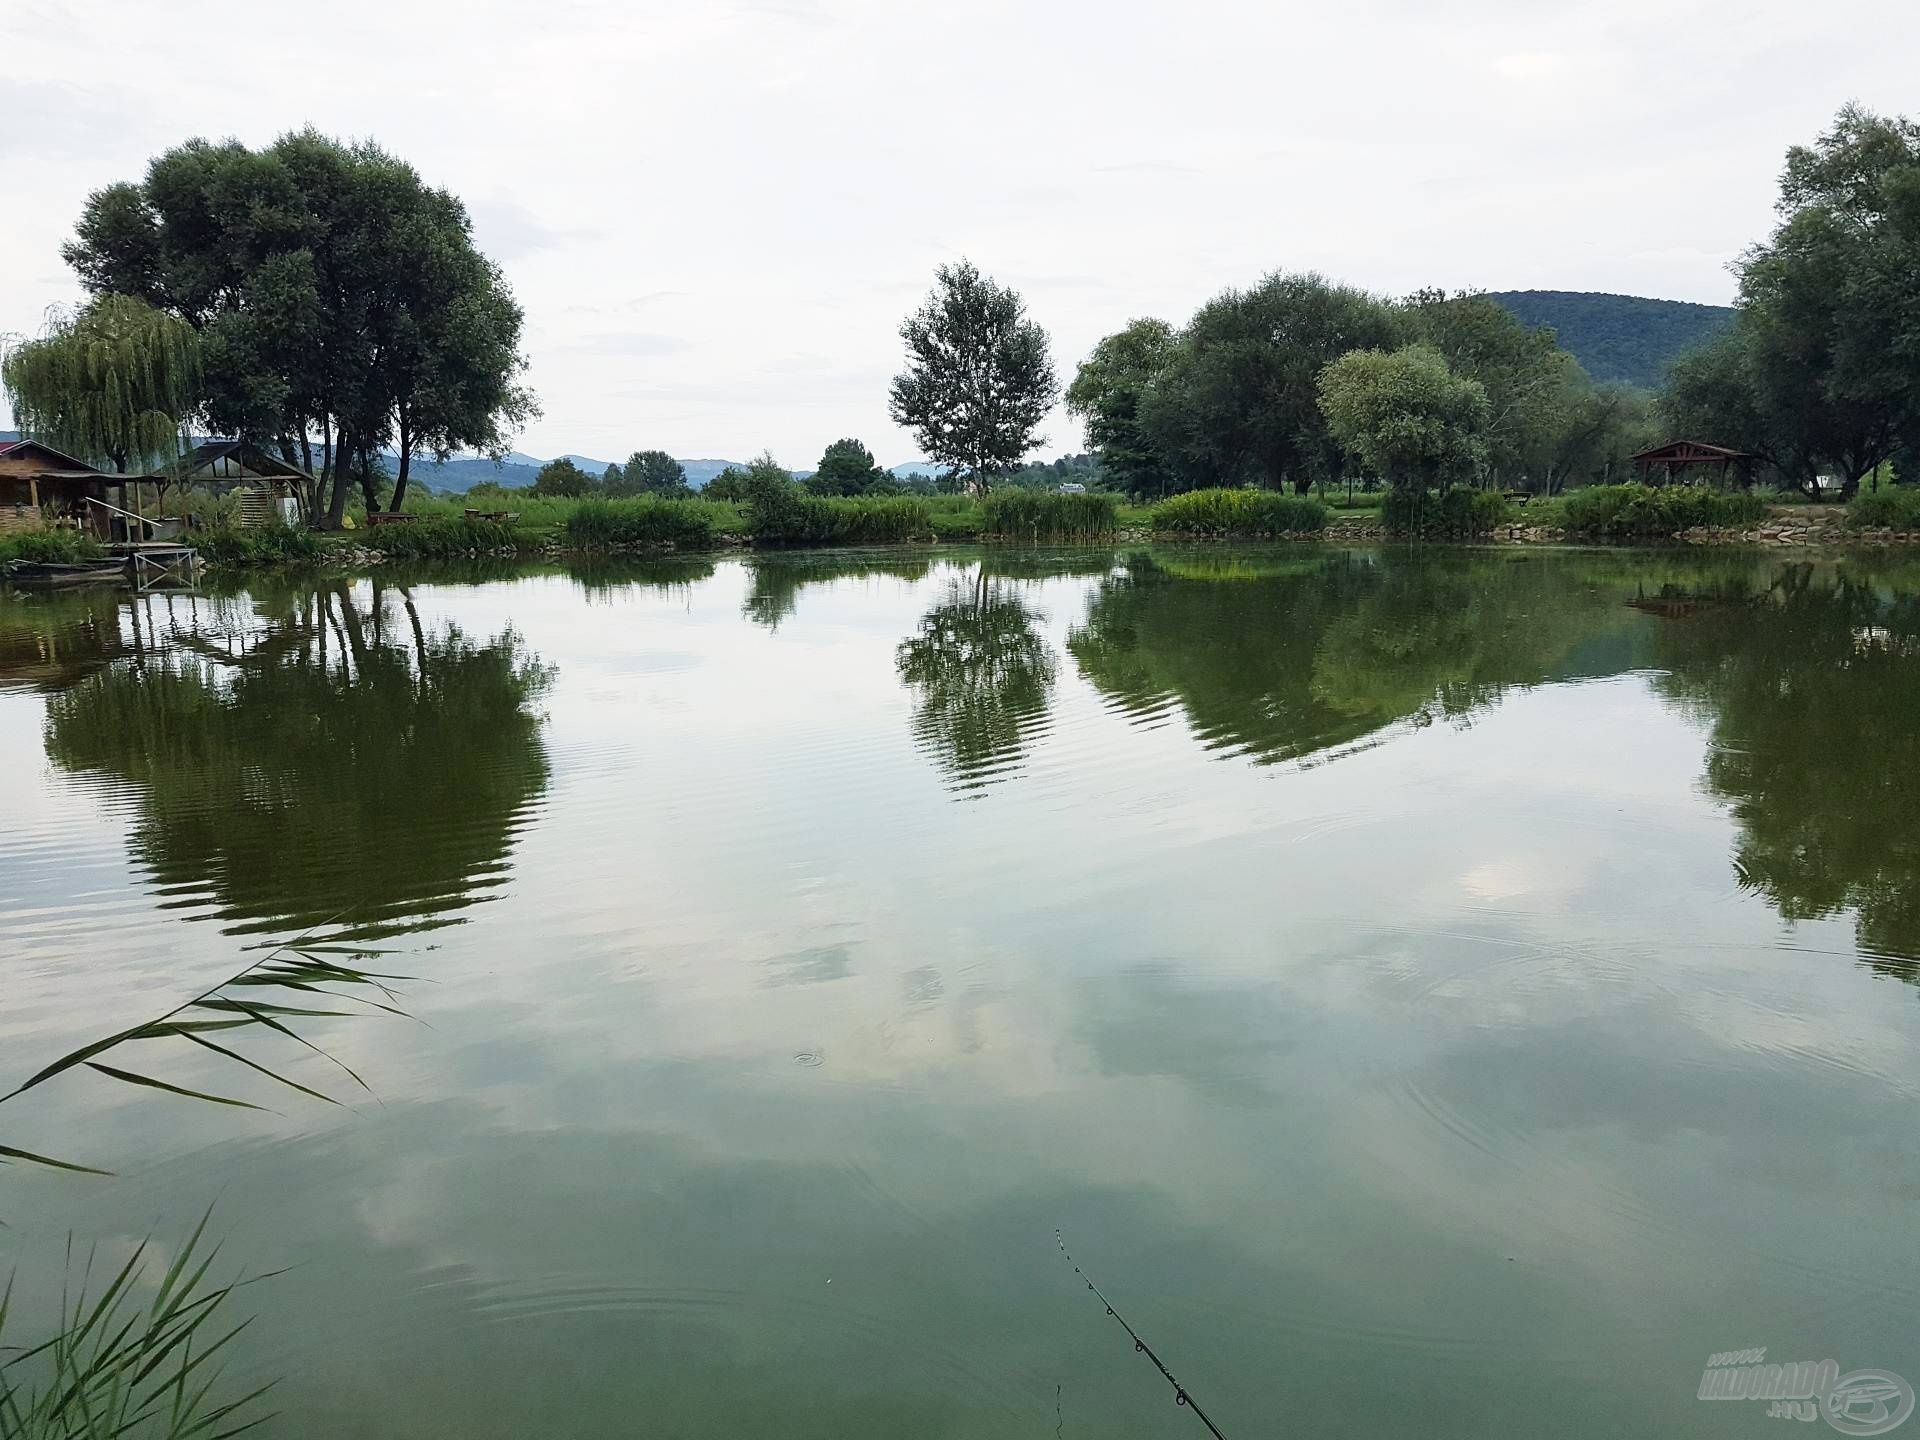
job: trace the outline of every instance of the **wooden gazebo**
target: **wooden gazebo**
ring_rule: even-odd
[[[237,523],[244,528],[297,523],[301,517],[301,500],[314,487],[313,477],[301,468],[278,458],[253,443],[236,440],[209,440],[197,446],[174,467],[178,483],[203,485],[215,493],[237,493],[238,501]]]
[[[1717,478],[1723,485],[1730,480],[1743,487],[1752,485],[1757,457],[1742,451],[1698,441],[1677,440],[1634,454],[1631,458],[1643,482],[1652,485],[1670,483],[1692,483],[1700,478]]]

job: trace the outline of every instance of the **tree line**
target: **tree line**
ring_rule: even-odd
[[[400,508],[415,455],[447,459],[457,450],[503,456],[513,435],[540,411],[523,379],[523,313],[496,265],[474,245],[470,216],[452,193],[426,185],[412,167],[370,143],[345,144],[308,129],[287,135],[263,149],[196,139],[156,157],[141,181],[112,185],[91,195],[63,255],[94,300],[78,315],[57,320],[44,337],[8,350],[3,377],[22,429],[124,472],[173,461],[189,423],[260,443],[315,477],[305,499],[312,523],[337,527],[356,489],[369,509]],[[397,473],[389,478],[380,456],[397,451]]]
[[[1592,380],[1547,327],[1529,328],[1490,295],[1432,289],[1390,299],[1307,272],[1279,272],[1212,298],[1181,325],[1143,317],[1099,341],[1062,390],[1044,331],[1018,294],[964,260],[939,268],[927,300],[900,325],[907,363],[889,386],[889,411],[959,490],[1075,482],[1150,499],[1199,488],[1251,486],[1304,492],[1336,482],[1384,483],[1404,498],[1466,485],[1551,494],[1569,485],[1626,477],[1629,456],[1665,436],[1716,442],[1753,455],[1766,478],[1817,495],[1920,469],[1920,126],[1849,106],[1814,144],[1790,150],[1781,184],[1778,227],[1738,261],[1739,304],[1725,332],[1675,365],[1661,394]],[[314,476],[306,501],[313,524],[337,527],[356,488],[369,511],[403,505],[413,457],[467,450],[498,456],[539,407],[523,380],[522,313],[497,267],[477,250],[463,204],[373,144],[343,144],[307,129],[260,149],[195,140],[155,158],[143,179],[93,193],[64,253],[94,300],[39,340],[10,348],[0,369],[23,429],[125,471],[176,455],[191,423],[266,445]],[[594,477],[566,458],[540,470],[534,493],[559,496],[690,495],[684,470],[665,451],[644,450]],[[818,495],[879,496],[929,488],[893,477],[858,439],[831,444],[804,485]],[[1070,468],[1027,465],[1046,415],[1063,395],[1092,452]],[[710,484],[715,498],[746,495],[756,474],[782,469],[765,457]]]
[[[1418,495],[1462,483],[1551,494],[1570,484],[1624,478],[1629,456],[1665,436],[1698,439],[1746,452],[1771,482],[1849,497],[1867,477],[1914,473],[1920,463],[1920,124],[1847,106],[1815,144],[1790,150],[1781,183],[1778,228],[1738,261],[1739,299],[1731,326],[1676,364],[1658,396],[1629,385],[1595,383],[1546,327],[1528,328],[1490,295],[1427,290],[1393,300],[1310,273],[1274,273],[1252,288],[1225,290],[1180,325],[1140,318],[1098,342],[1063,393],[1098,456],[1101,483],[1143,498],[1214,486],[1308,489],[1354,476]],[[933,295],[902,327],[910,363],[892,385],[892,416],[973,489],[1009,472],[1038,441],[1037,424],[1059,393],[1042,332],[1017,296],[964,263],[940,269]]]

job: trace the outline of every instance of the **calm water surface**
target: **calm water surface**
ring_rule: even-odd
[[[212,1200],[232,1265],[290,1272],[249,1290],[243,1376],[282,1377],[276,1433],[309,1437],[1203,1435],[1059,1256],[1055,1230],[1230,1435],[1771,1435],[1764,1405],[1695,1399],[1707,1354],[1739,1347],[1920,1375],[1920,566],[1720,555],[1276,550],[761,558],[256,586],[222,598],[0,600],[0,1091],[69,1048],[163,1011],[298,932],[386,951],[410,1016],[317,1020],[307,1033],[367,1079],[369,1099],[309,1054],[289,1072],[348,1102],[335,1108],[157,1047],[144,1060],[175,1084],[242,1090],[275,1113],[224,1111],[75,1072],[0,1109],[0,1141],[111,1168],[107,1180],[0,1167],[0,1253],[33,1310],[59,1281],[63,1242],[180,1235]]]

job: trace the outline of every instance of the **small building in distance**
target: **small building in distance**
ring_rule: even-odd
[[[1692,483],[1705,478],[1717,478],[1724,484],[1730,481],[1743,487],[1752,485],[1758,460],[1755,455],[1729,448],[1698,441],[1678,440],[1630,456],[1644,484],[1656,485],[1671,483]]]
[[[154,522],[139,513],[141,484],[159,482],[159,477],[101,472],[85,462],[34,440],[0,441],[0,532],[44,527],[77,529],[105,541],[150,539]]]
[[[238,440],[209,440],[198,445],[174,467],[174,484],[201,486],[217,496],[235,492],[238,503],[236,522],[243,529],[275,524],[299,525],[303,517],[303,492],[313,484],[312,477],[301,468],[277,458],[256,444]]]

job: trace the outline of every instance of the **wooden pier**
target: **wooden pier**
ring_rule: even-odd
[[[107,547],[110,554],[121,561],[126,579],[136,594],[170,590],[193,590],[197,584],[199,572],[197,552],[193,547],[176,542],[142,541],[113,544]]]

